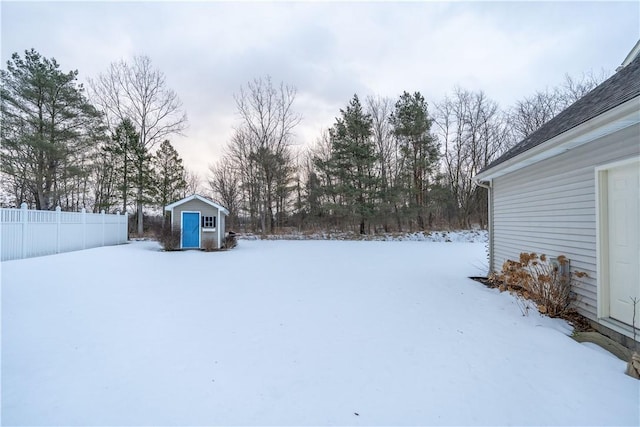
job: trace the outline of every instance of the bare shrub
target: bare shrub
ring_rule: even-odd
[[[506,260],[500,273],[492,275],[491,280],[497,283],[501,291],[508,290],[517,292],[525,298],[532,300],[536,303],[539,311],[552,317],[556,317],[566,314],[570,309],[570,305],[575,299],[575,294],[571,288],[575,278],[586,277],[586,273],[577,271],[573,272],[568,271],[569,260],[563,255],[557,257],[559,266],[549,261],[545,253],[539,256],[535,253],[521,253],[518,261]]]
[[[205,238],[202,243],[202,247],[205,252],[210,252],[216,250],[217,248],[215,240],[212,238]]]
[[[531,309],[536,307],[532,307],[532,302],[528,299],[521,293],[516,293],[515,298],[516,296],[516,302],[523,316],[528,316],[530,308]]]
[[[225,237],[223,247],[227,249],[231,249],[237,246],[237,243],[236,234],[232,232],[229,232]]]
[[[179,229],[172,229],[170,225],[164,227],[158,236],[158,240],[161,245],[165,251],[174,251],[180,249],[180,245],[181,233]]]

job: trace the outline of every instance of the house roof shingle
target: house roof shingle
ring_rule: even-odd
[[[635,59],[597,87],[554,117],[529,136],[521,141],[483,169],[480,173],[484,173],[500,164],[525,152],[551,139],[640,95],[640,54]]]

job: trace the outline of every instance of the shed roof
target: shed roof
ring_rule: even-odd
[[[193,200],[198,200],[202,202],[218,209],[224,213],[225,215],[229,215],[229,211],[222,206],[200,195],[194,194],[170,204],[165,207],[165,211],[173,211],[174,208],[178,206]]]
[[[539,129],[517,144],[482,170],[479,175],[484,173],[506,161],[511,159],[543,143],[588,121],[640,95],[640,56],[637,51],[634,58],[630,61],[626,59],[619,71],[543,125]],[[624,66],[627,61],[628,65]]]

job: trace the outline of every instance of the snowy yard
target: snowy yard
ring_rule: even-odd
[[[571,340],[571,330],[563,321],[522,314],[514,299],[466,278],[484,273],[485,243],[310,241],[242,241],[236,250],[217,253],[189,252],[163,253],[156,242],[137,242],[126,245],[2,263],[2,423],[6,425],[596,425],[640,425],[639,382],[623,374],[626,364],[600,349]]]

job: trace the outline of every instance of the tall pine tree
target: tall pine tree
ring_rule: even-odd
[[[372,120],[370,115],[365,113],[357,95],[355,95],[345,110],[340,110],[341,116],[330,130],[331,156],[328,162],[319,162],[318,166],[327,170],[328,174],[335,178],[328,191],[339,197],[342,206],[348,214],[358,221],[360,234],[365,234],[367,229],[366,225],[373,215],[377,194],[380,184],[380,180],[376,168],[377,159],[374,144],[371,138],[372,130]]]
[[[118,189],[122,203],[122,212],[127,212],[130,198],[132,191],[135,172],[134,168],[135,166],[134,162],[139,143],[139,136],[132,121],[128,119],[124,119],[116,128],[110,145],[106,146],[105,150],[116,162],[115,167],[119,178]]]
[[[424,218],[427,205],[427,195],[429,188],[429,178],[437,169],[439,152],[437,143],[430,133],[432,121],[428,114],[427,103],[419,91],[412,95],[405,91],[396,103],[395,109],[390,118],[394,133],[398,140],[406,171],[405,177],[407,178],[411,210],[415,212],[418,228],[422,230],[426,227]]]
[[[0,93],[2,117],[1,135],[3,172],[10,177],[18,191],[15,195],[23,199],[15,202],[32,201],[37,209],[52,209],[63,200],[75,200],[88,173],[84,168],[84,161],[101,131],[100,114],[86,99],[82,85],[77,83],[78,71],[62,72],[55,59],[47,59],[32,49],[25,52],[23,58],[15,52],[7,63],[7,70],[0,70],[1,86]],[[70,204],[78,205],[78,199]]]
[[[148,147],[144,145],[139,140],[133,146],[131,151],[134,169],[131,181],[135,193],[136,211],[137,218],[143,215],[143,206],[153,204],[156,194],[155,179],[152,161],[153,156],[149,151]],[[138,234],[140,234],[140,228],[138,228]],[[139,225],[140,223],[137,219]]]
[[[155,175],[155,180],[154,184],[155,190],[155,204],[162,209],[167,205],[183,196],[187,185],[185,178],[185,172],[182,160],[175,149],[168,140],[164,140],[153,157],[153,167]]]

